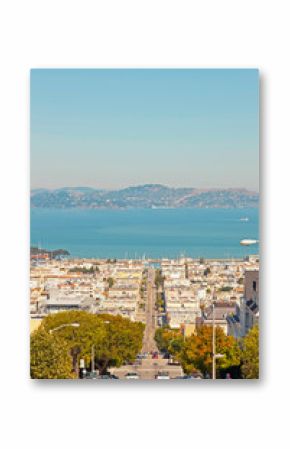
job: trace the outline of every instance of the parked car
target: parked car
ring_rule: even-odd
[[[193,372],[192,372],[191,376],[195,379],[204,379],[204,377],[202,373],[200,373],[202,372],[198,370]]]
[[[139,375],[135,372],[128,372],[125,376],[126,379],[139,379]]]
[[[97,373],[95,372],[86,372],[86,375],[85,373],[84,379],[97,379],[98,377]]]
[[[185,375],[181,378],[186,379],[202,379],[202,377],[198,375]]]
[[[160,380],[166,380],[170,379],[169,373],[165,371],[160,371],[155,377],[155,379]]]
[[[97,379],[119,379],[116,375],[106,374],[102,375],[97,376]]]

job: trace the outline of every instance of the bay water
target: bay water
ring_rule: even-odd
[[[241,239],[259,239],[259,209],[130,209],[126,210],[96,209],[51,209],[31,208],[31,246],[38,246],[49,250],[62,248],[68,250],[73,257],[94,258],[139,258],[144,257],[159,258],[163,257],[174,258],[184,255],[188,257],[223,258],[239,258],[251,254],[257,254],[259,249],[257,244],[252,246],[246,247],[240,245]]]

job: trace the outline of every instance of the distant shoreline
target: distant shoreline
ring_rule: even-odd
[[[174,188],[158,184],[145,184],[112,191],[102,189],[84,188],[86,187],[70,188],[67,187],[53,190],[45,189],[39,189],[31,190],[30,196],[31,200],[31,207],[54,208],[65,209],[69,208],[102,209],[136,209],[140,208],[153,209],[207,208],[239,208],[258,207],[259,203],[259,193],[248,190],[244,188],[213,189],[183,188]]]
[[[196,262],[200,262],[201,264],[209,262],[211,263],[218,262],[218,263],[223,262],[227,263],[236,262],[242,262],[248,259],[249,257],[258,259],[260,257],[259,254],[251,254],[243,258],[239,257],[225,258],[208,258],[206,257],[202,258],[198,258],[186,256],[177,257],[173,258],[150,258],[146,259],[138,258],[105,258],[83,257],[77,257],[70,255],[63,260],[68,260],[71,262],[77,261],[76,262],[103,263],[107,263],[130,262],[128,261],[137,262],[145,262],[155,264],[161,263],[162,261],[171,260],[169,261],[176,260],[185,260]],[[42,252],[45,253],[45,251]]]

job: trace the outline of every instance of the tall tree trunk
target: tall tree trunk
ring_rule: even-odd
[[[102,375],[106,373],[109,362],[109,360],[103,360],[98,363],[97,364],[99,370],[99,374]]]

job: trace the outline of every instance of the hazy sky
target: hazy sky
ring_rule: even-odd
[[[48,70],[39,69],[31,71],[31,188],[45,187],[52,188],[67,186],[91,186],[99,188],[114,188],[147,183],[160,183],[172,186],[203,187],[243,187],[258,190],[259,163],[258,70],[114,70]]]

